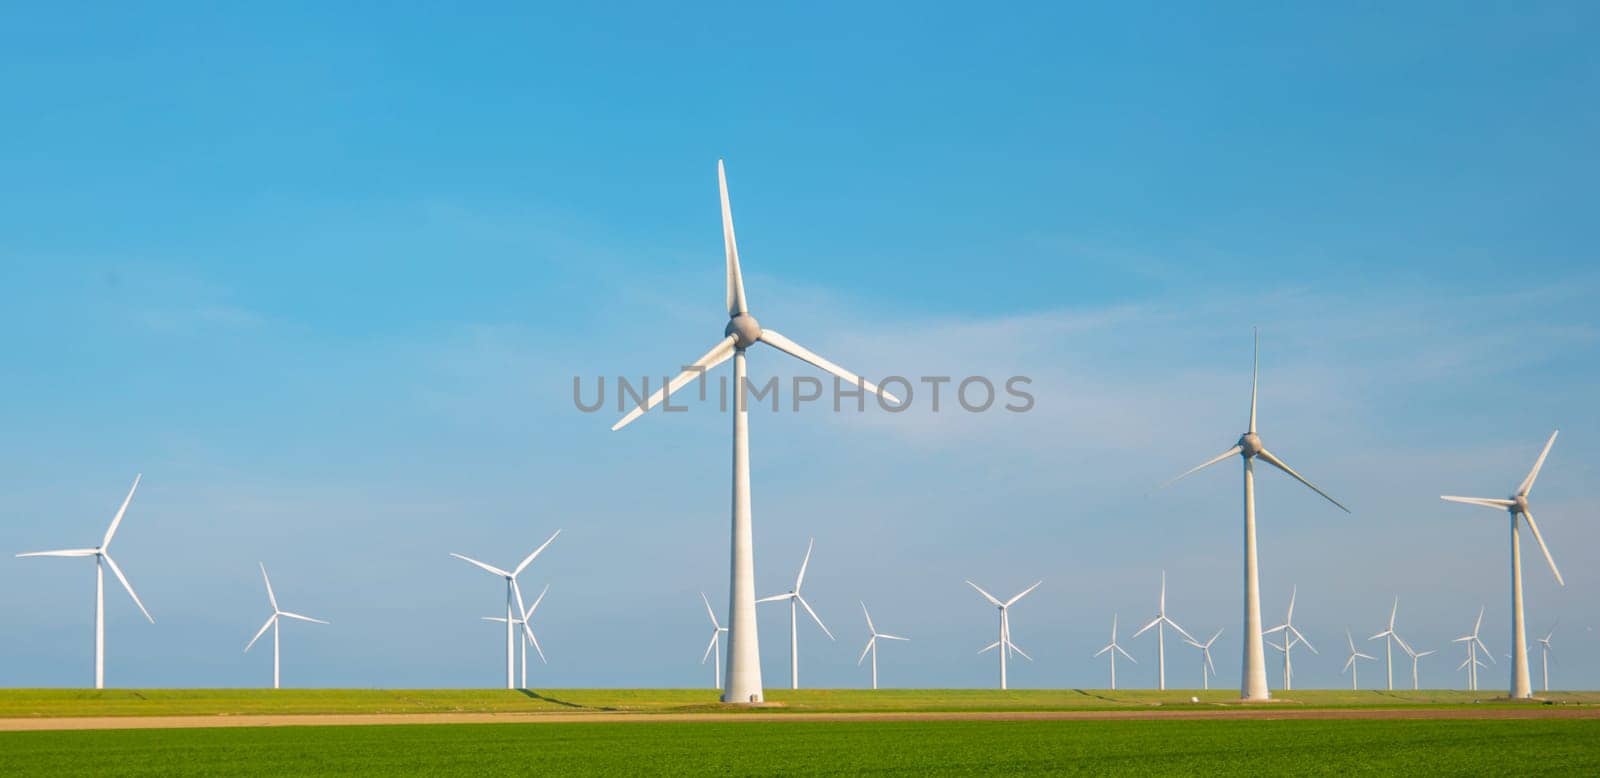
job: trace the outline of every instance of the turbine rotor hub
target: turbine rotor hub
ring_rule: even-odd
[[[1241,450],[1241,455],[1246,458],[1253,458],[1263,450],[1261,440],[1258,434],[1251,432],[1241,436],[1237,444]]]
[[[1528,502],[1526,496],[1516,495],[1510,498],[1514,504],[1508,508],[1513,513],[1528,513]]]
[[[736,337],[736,348],[746,349],[758,341],[762,333],[762,329],[757,320],[751,315],[746,313],[737,315],[732,318],[725,329],[724,336],[732,335]]]

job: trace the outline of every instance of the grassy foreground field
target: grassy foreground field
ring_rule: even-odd
[[[833,775],[879,772],[912,775],[1068,773],[1175,774],[1287,773],[1296,775],[1365,773],[1597,775],[1600,765],[1600,720],[1468,721],[1376,721],[794,722],[383,726],[0,733],[0,773],[11,775],[370,775],[411,774],[480,776],[536,773],[570,775],[696,774]]]
[[[0,689],[0,718],[123,716],[422,713],[736,712],[749,709],[719,704],[714,690],[389,690],[325,689],[321,690],[203,689],[118,690]],[[1192,691],[1012,690],[952,690],[769,690],[767,712],[871,712],[1052,711],[1142,708],[1210,708],[1237,703],[1236,690]],[[1299,690],[1284,695],[1274,707],[1398,707],[1495,705],[1495,692],[1435,691],[1416,692]],[[1572,705],[1600,705],[1600,692],[1555,692],[1545,695],[1549,701]],[[1200,697],[1198,706],[1190,702],[1191,697]]]

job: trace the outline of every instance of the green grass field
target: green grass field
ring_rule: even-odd
[[[719,705],[715,690],[370,690],[332,689],[320,690],[202,689],[124,690],[0,689],[0,718],[33,717],[190,715],[632,711],[641,712],[741,711],[747,708]],[[994,711],[1088,710],[1154,706],[1191,708],[1190,696],[1199,696],[1203,708],[1237,701],[1237,690],[1188,691],[1016,690],[851,690],[768,690],[768,702],[776,704],[761,711],[833,712]],[[1311,690],[1289,692],[1275,706],[1360,707],[1506,704],[1494,701],[1494,692],[1433,691],[1413,692]],[[1549,700],[1566,704],[1600,705],[1600,692],[1564,692],[1548,694]]]
[[[0,733],[0,773],[11,775],[377,775],[410,774],[480,776],[536,773],[567,775],[697,774],[832,775],[876,772],[915,775],[1062,773],[1173,774],[1494,774],[1600,775],[1600,720],[1470,721],[1401,721],[1120,721],[687,723],[377,726]]]

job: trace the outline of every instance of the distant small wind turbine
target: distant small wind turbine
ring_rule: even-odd
[[[1477,668],[1486,666],[1477,659],[1477,654],[1480,649],[1487,658],[1494,662],[1492,654],[1482,642],[1479,636],[1485,609],[1480,605],[1480,610],[1472,632],[1457,638],[1451,642],[1466,643],[1468,658],[1457,670],[1466,668],[1468,673],[1469,688],[1475,692],[1478,688]]]
[[[280,626],[282,618],[286,618],[325,625],[331,622],[281,610],[276,599],[263,563],[259,563],[270,604],[273,612],[269,618],[245,647],[244,652],[248,652],[270,627],[273,631],[274,639],[273,676],[273,689],[280,689]]]
[[[1194,638],[1175,622],[1168,617],[1165,608],[1166,576],[1163,570],[1161,580],[1161,588],[1158,603],[1158,611],[1155,618],[1132,635],[1134,639],[1152,628],[1157,629],[1158,643],[1158,686],[1159,690],[1165,690],[1164,655],[1164,626],[1171,626],[1185,638],[1193,642]]]
[[[1283,638],[1279,638],[1284,642],[1275,643],[1269,640],[1265,642],[1267,646],[1286,655],[1291,651],[1294,645],[1298,640],[1295,636],[1286,634]],[[1288,690],[1292,689],[1292,669],[1286,661],[1285,668],[1284,690]]]
[[[143,475],[137,475],[127,496],[116,513],[100,545],[93,548],[48,551],[17,554],[17,558],[40,557],[94,557],[96,561],[95,667],[95,689],[104,689],[105,630],[104,625],[105,604],[104,599],[104,568],[108,566],[150,623],[154,623],[153,618],[145,608],[120,568],[109,554],[109,546],[127,510]]]
[[[1386,645],[1386,668],[1388,676],[1387,689],[1393,691],[1392,654],[1393,641],[1399,640],[1403,644],[1395,630],[1395,626],[1398,604],[1398,600],[1396,596],[1391,612],[1391,616],[1386,629],[1372,636],[1369,640],[1385,639]]]
[[[1201,650],[1203,654],[1202,671],[1203,689],[1209,690],[1209,677],[1216,674],[1215,668],[1211,658],[1210,649],[1215,640],[1219,637],[1223,630],[1219,628],[1213,636],[1203,643],[1190,639],[1185,639],[1188,644]]]
[[[1558,584],[1564,586],[1564,581],[1531,513],[1527,499],[1558,434],[1558,430],[1553,432],[1532,468],[1520,485],[1516,493],[1507,499],[1440,496],[1443,500],[1503,510],[1509,514],[1512,574],[1512,632],[1511,636],[1513,663],[1510,696],[1521,699],[1532,698],[1532,692],[1527,653],[1520,548],[1519,522],[1524,519],[1545,557]]]
[[[1405,642],[1401,639],[1400,643],[1402,648],[1412,661],[1413,671],[1413,691],[1419,690],[1419,674],[1418,667],[1420,658],[1436,653],[1436,650],[1430,650],[1418,652],[1413,649]]]
[[[702,592],[702,599],[705,605],[709,619],[713,627],[713,632],[702,660],[702,666],[709,659],[714,659],[714,688],[722,689],[721,670],[722,660],[720,648],[721,635],[729,630],[725,627],[721,626],[711,605],[704,592]]]
[[[506,689],[516,689],[515,664],[515,630],[522,607],[523,600],[517,578],[559,535],[561,531],[557,530],[547,541],[532,552],[511,572],[457,553],[451,553],[450,556],[455,557],[503,579],[506,583]],[[521,624],[529,639],[533,639],[531,630],[526,623]]]
[[[1348,671],[1351,673],[1352,685],[1352,690],[1359,690],[1358,677],[1357,659],[1364,659],[1376,661],[1376,658],[1358,651],[1356,648],[1349,630],[1347,628],[1347,642],[1349,646],[1349,656],[1341,672]]]
[[[1279,647],[1284,656],[1284,690],[1292,690],[1292,674],[1291,659],[1292,649],[1297,642],[1305,645],[1314,654],[1318,653],[1314,647],[1292,623],[1292,619],[1297,595],[1297,585],[1292,590],[1285,623],[1264,631],[1264,635],[1281,632],[1285,634],[1283,646]]]
[[[1551,628],[1544,637],[1537,640],[1541,647],[1543,671],[1543,691],[1549,692],[1549,675],[1548,670],[1550,655],[1552,650],[1551,643],[1551,639],[1556,627],[1559,623],[1558,620]]]
[[[1009,630],[1009,608],[1042,584],[1042,579],[1013,597],[1003,602],[969,580],[965,582],[974,589],[999,610],[999,636],[997,641],[979,650],[979,654],[999,648],[1000,689],[1004,690],[1008,688],[1007,673],[1007,658],[1009,653],[1014,651],[1030,661],[1031,657],[1011,641]]]
[[[1116,676],[1116,657],[1118,653],[1136,664],[1136,659],[1122,648],[1118,643],[1118,616],[1114,614],[1111,636],[1111,642],[1092,656],[1096,658],[1104,654],[1110,653],[1110,689],[1114,691],[1117,687]]]
[[[862,604],[863,612],[871,635],[858,661],[858,667],[865,660],[870,651],[872,662],[872,689],[878,689],[877,661],[877,648],[879,639],[905,641],[909,641],[909,638],[891,635],[877,632],[864,602]]]
[[[550,589],[548,583],[531,606],[524,609],[519,597],[518,609],[523,609],[521,617],[510,620],[510,624],[524,626],[523,635],[520,644],[521,689],[529,689],[527,680],[527,649],[530,644],[534,647],[542,663],[549,664],[531,628],[531,617]],[[498,623],[509,623],[505,617],[482,617],[483,621]]]
[[[800,593],[802,584],[814,545],[814,539],[812,539],[807,550],[792,590],[786,593],[763,598],[755,602],[759,603],[787,601],[791,606],[791,689],[798,689],[798,670],[797,607],[803,607],[816,623],[831,640],[835,639],[820,618]]]

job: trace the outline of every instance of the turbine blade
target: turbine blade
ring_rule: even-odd
[[[997,641],[990,644],[977,652],[980,655],[989,651],[995,649],[999,646],[1001,642]]]
[[[757,604],[769,602],[782,601],[790,599],[795,595],[792,593],[786,593],[784,594],[774,595],[756,600]]]
[[[513,576],[509,572],[463,555],[451,552],[450,556],[460,559],[480,568],[492,574],[505,578],[510,578]]]
[[[1163,489],[1180,480],[1209,467],[1223,461],[1232,456],[1240,454],[1243,450],[1238,446],[1234,446],[1221,454],[1168,480],[1162,484],[1157,488]]]
[[[869,627],[869,631],[874,635],[877,635],[875,627],[870,617],[870,614],[863,600],[861,603],[864,614]]]
[[[1351,655],[1347,660],[1342,669],[1341,674],[1347,672],[1354,663],[1356,659],[1356,655]]]
[[[712,636],[702,657],[702,666],[710,658],[717,645],[720,631],[714,629]]]
[[[807,551],[803,559],[802,565],[798,573],[794,590],[798,595],[814,548],[814,538],[809,541]]]
[[[1116,646],[1116,651],[1121,654],[1124,658],[1137,664],[1137,660],[1131,655],[1127,652],[1119,645]]]
[[[1475,636],[1474,640],[1491,663],[1497,663],[1497,660],[1494,660],[1492,653],[1482,641]]]
[[[137,488],[142,478],[142,474],[137,474],[130,490],[114,517],[102,541],[101,550],[108,547],[126,512]]]
[[[1504,509],[1514,505],[1514,501],[1488,498],[1477,498],[1443,495],[1439,498],[1445,501],[1500,509]]]
[[[277,614],[275,613],[269,617],[260,629],[248,643],[244,649],[246,654],[250,649],[264,634],[273,624],[277,618]]]
[[[1376,661],[1376,657],[1375,657],[1358,652],[1356,655],[1357,657],[1364,658],[1369,660]]]
[[[722,221],[726,260],[726,302],[730,318],[748,312],[739,260],[723,161],[718,159],[718,176]]]
[[[1147,624],[1133,634],[1131,638],[1136,638],[1140,635],[1159,624],[1162,622],[1162,618],[1158,616],[1151,622]]]
[[[1253,358],[1252,381],[1251,400],[1248,432],[1253,433],[1257,432],[1257,405],[1259,362],[1259,329],[1253,327]]]
[[[1036,589],[1042,584],[1042,579],[1004,603],[1005,606],[1008,607],[1014,604]]]
[[[1416,653],[1403,638],[1396,633],[1394,636],[1396,641],[1409,656],[1416,656]]]
[[[1033,661],[1031,657],[1017,645],[1009,640],[1006,641],[1009,648],[1029,661]]]
[[[1258,456],[1297,480],[1349,514],[1351,512],[1348,508],[1298,473],[1268,450],[1263,449]]]
[[[760,340],[792,356],[810,364],[832,375],[853,386],[858,385],[868,392],[888,399],[897,405],[901,403],[900,399],[894,395],[883,390],[875,384],[866,380],[809,350],[772,329],[763,329]]]
[[[714,627],[719,628],[721,627],[715,615],[714,610],[710,604],[708,599],[704,592],[701,592],[702,598],[705,605],[710,620]]]
[[[998,607],[1002,607],[1003,603],[974,583],[966,579],[966,583],[977,591],[992,604]]]
[[[1192,641],[1196,639],[1191,635],[1178,624],[1174,621],[1163,615],[1162,618],[1166,623],[1168,625],[1172,627],[1184,637]]]
[[[830,639],[834,641],[834,637],[806,600],[801,596],[796,593],[795,597],[805,610]]]
[[[1263,636],[1273,634],[1288,629],[1289,625],[1285,624],[1283,625],[1279,625],[1270,629],[1262,631]]]
[[[515,569],[512,574],[513,577],[520,575],[531,563],[536,558],[561,534],[561,530],[558,529],[552,536],[523,560]]]
[[[1524,511],[1522,515],[1527,520],[1527,524],[1551,568],[1554,575],[1559,584],[1564,586],[1564,580],[1540,532],[1532,514],[1528,511]]]
[[[1304,636],[1298,629],[1291,626],[1290,629],[1298,641],[1303,644],[1315,654],[1320,654],[1317,650]]]
[[[699,377],[728,359],[734,354],[737,338],[733,335],[728,335],[692,364],[651,395],[643,404],[634,408],[612,426],[611,430],[616,431],[631,423],[689,382]]]
[[[874,636],[881,639],[903,641],[909,642],[911,639],[907,637],[898,636],[887,634],[878,634]]]
[[[526,609],[523,614],[523,621],[528,622],[531,618],[548,592],[550,586],[548,583],[535,600],[533,604]],[[520,597],[520,591],[518,596]]]
[[[140,600],[138,596],[120,568],[109,554],[102,553],[103,558],[140,610],[152,624],[155,623],[153,618]]]
[[[524,632],[528,641],[532,643],[542,663],[549,664],[536,637],[535,633],[532,631],[531,626],[524,622],[523,624]]]
[[[57,550],[37,552],[30,552],[17,554],[15,558],[46,557],[92,557],[99,553],[99,549],[68,549],[64,550]]]
[[[332,623],[325,620],[310,617],[290,612],[280,612],[278,615],[289,618],[308,622],[327,625]]]
[[[1530,471],[1519,487],[1518,494],[1525,497],[1529,494],[1548,455],[1560,431],[1556,429],[1548,440],[1546,445]]]
[[[875,643],[876,639],[875,635],[870,638],[858,659],[858,666],[860,666]]]
[[[1286,619],[1286,624],[1292,623],[1292,617],[1297,596],[1297,585],[1292,588],[1291,599],[1288,608]]]
[[[1204,648],[1204,656],[1206,663],[1210,670],[1212,675],[1215,676],[1216,672],[1214,665],[1212,662],[1212,658],[1209,652],[1209,647]]]
[[[258,562],[263,576],[269,598],[269,602],[274,612],[279,611],[279,606],[263,563]]]
[[[1092,658],[1097,658],[1114,649],[1117,647],[1114,645],[1107,645],[1092,655]]]

